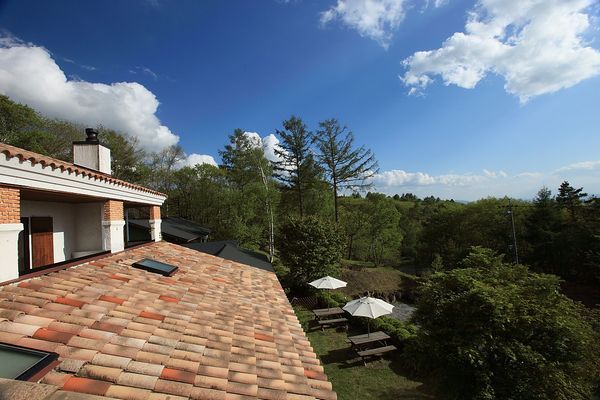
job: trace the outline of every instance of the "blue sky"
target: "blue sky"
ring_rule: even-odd
[[[274,144],[272,135],[285,119],[295,113],[314,129],[320,120],[335,117],[354,131],[358,143],[372,148],[380,163],[380,173],[374,182],[377,188],[390,194],[407,192],[470,200],[491,195],[531,198],[542,184],[555,189],[564,178],[592,193],[600,193],[600,77],[599,8],[596,0],[532,0],[529,9],[520,0],[440,1],[411,0],[179,1],[169,0],[93,1],[18,1],[0,1],[0,27],[3,39],[0,57],[0,91],[49,115],[91,124],[100,123],[125,131],[153,150],[178,141],[190,157],[189,163],[216,159],[229,134],[238,127],[263,137],[265,146]]]

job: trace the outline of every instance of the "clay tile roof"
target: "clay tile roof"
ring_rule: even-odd
[[[337,398],[274,273],[164,242],[134,248],[97,260],[0,288],[0,341],[58,353],[60,364],[42,378],[41,383],[57,386],[57,390],[77,392],[87,395],[133,399],[186,398],[310,399],[333,400]],[[130,266],[143,258],[150,258],[180,267],[173,276],[168,278]]]
[[[9,159],[17,157],[21,162],[28,161],[33,165],[40,164],[44,167],[49,167],[53,169],[59,169],[62,171],[67,171],[79,175],[83,178],[93,178],[105,182],[114,184],[128,188],[160,196],[167,197],[163,193],[156,191],[115,178],[110,175],[101,172],[43,155],[3,143],[0,143],[0,152],[6,155]]]

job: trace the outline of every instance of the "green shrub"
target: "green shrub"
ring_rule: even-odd
[[[306,288],[309,282],[327,275],[335,275],[340,261],[343,244],[343,240],[335,226],[316,217],[311,216],[303,218],[292,217],[285,222],[280,229],[278,244],[281,259],[284,265],[289,268],[289,283],[297,288]]]
[[[450,399],[553,399],[563,400],[590,399],[594,383],[597,378],[598,356],[597,336],[585,316],[586,312],[581,305],[560,294],[558,276],[530,273],[525,266],[502,264],[478,268],[458,269],[433,275],[422,287],[414,319],[420,326],[416,340],[411,343],[410,355],[415,357],[414,364],[417,368],[428,368],[427,374],[434,376],[438,391]]]

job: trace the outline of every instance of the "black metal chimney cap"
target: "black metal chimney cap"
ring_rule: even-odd
[[[99,143],[98,134],[98,133],[95,129],[91,128],[86,128],[85,131],[87,137],[86,138],[86,142],[91,143]]]

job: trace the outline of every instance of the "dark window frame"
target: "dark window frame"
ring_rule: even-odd
[[[149,272],[156,273],[160,274],[164,276],[171,276],[178,271],[178,267],[173,265],[162,262],[148,258],[145,258],[133,264],[132,263],[132,267],[144,270]],[[144,265],[144,262],[148,262],[147,261],[165,266],[172,268],[168,271],[160,270],[149,265]]]
[[[59,363],[58,359],[59,355],[53,352],[48,352],[7,343],[0,342],[0,348],[6,350],[11,351],[17,354],[25,354],[39,357],[39,360],[33,364],[27,369],[21,372],[15,377],[8,379],[12,379],[24,381],[29,381],[38,380],[37,378],[46,373]]]

